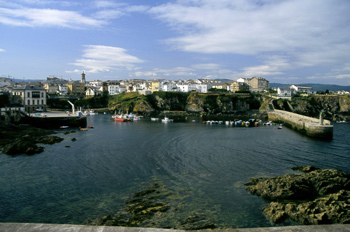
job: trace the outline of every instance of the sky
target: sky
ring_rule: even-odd
[[[53,76],[65,79],[80,80],[82,71],[86,72],[86,81],[99,80],[144,79],[167,79],[171,80],[188,79],[225,79],[236,80],[240,78],[262,77],[273,83],[295,84],[312,83],[350,85],[350,0],[181,0],[21,0],[0,0],[0,76],[21,79],[45,79]]]

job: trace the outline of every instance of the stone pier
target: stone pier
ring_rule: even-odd
[[[95,226],[74,225],[60,224],[50,224],[28,223],[0,223],[0,231],[7,232],[185,232],[185,230],[177,230],[154,228],[126,227]],[[333,225],[319,225],[297,226],[275,227],[252,228],[222,229],[204,230],[190,231],[186,232],[341,232],[339,231],[346,232],[346,231],[350,232],[350,225],[335,224]]]
[[[268,116],[269,120],[276,121],[285,123],[284,125],[310,137],[325,139],[333,139],[333,126],[329,120],[324,120],[322,117],[322,112],[319,119],[301,115],[294,113],[281,110],[273,110],[268,112]]]

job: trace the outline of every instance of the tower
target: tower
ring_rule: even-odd
[[[84,83],[85,85],[86,82],[84,70],[81,75],[81,83]]]

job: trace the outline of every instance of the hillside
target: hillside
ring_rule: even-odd
[[[231,114],[240,114],[245,113],[251,110],[258,110],[260,107],[263,100],[260,95],[245,95],[241,96],[233,94],[203,94],[195,92],[188,93],[168,92],[163,92],[156,92],[150,95],[144,96],[137,93],[126,93],[114,96],[110,96],[108,106],[110,111],[132,112],[146,115],[155,114],[159,114],[165,111],[182,112],[186,114],[202,114],[206,115]]]
[[[307,97],[301,97],[293,98],[291,101],[287,100],[274,100],[274,105],[276,109],[280,109],[312,117],[318,118],[321,111],[322,110],[325,118],[329,120],[336,121],[350,121],[350,96],[341,96],[319,95],[311,95]]]

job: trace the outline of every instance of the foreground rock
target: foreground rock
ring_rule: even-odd
[[[342,171],[333,169],[328,169],[322,170],[315,167],[294,167],[293,170],[303,171],[305,174],[290,174],[272,178],[252,178],[248,184],[247,191],[262,197],[273,202],[263,208],[264,214],[274,222],[279,223],[288,218],[303,224],[350,223],[350,176]]]
[[[178,207],[173,202],[169,202],[173,198],[178,198],[161,183],[154,182],[142,191],[136,192],[128,202],[126,202],[125,208],[113,215],[112,214],[100,217],[92,221],[88,221],[88,224],[94,225],[134,227],[151,227],[175,229],[196,230],[216,228],[215,227],[214,223],[207,219],[204,215],[194,212],[190,215],[184,216],[179,216]]]
[[[16,125],[8,123],[0,122],[0,147],[4,147],[1,152],[7,154],[12,155],[16,155],[23,154],[32,155],[44,151],[43,147],[37,145],[37,143],[46,144],[52,144],[61,142],[64,139],[57,136],[49,135],[55,132],[52,130],[41,129],[27,125]]]

